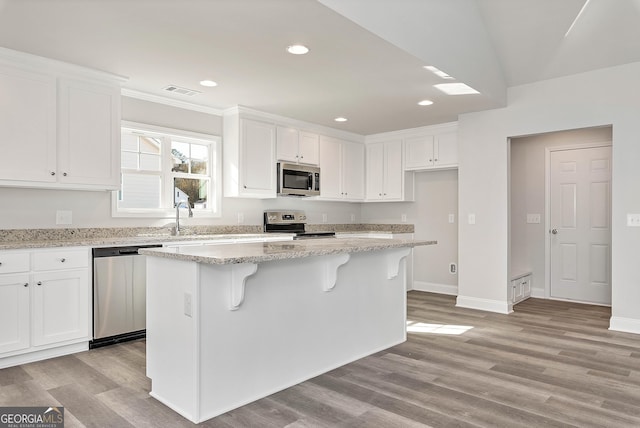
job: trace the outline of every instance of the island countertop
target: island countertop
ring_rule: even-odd
[[[402,239],[346,238],[327,238],[323,239],[310,239],[278,242],[244,243],[221,245],[187,246],[180,246],[169,248],[156,248],[140,249],[138,254],[209,264],[223,265],[228,264],[251,263],[259,263],[268,261],[347,253],[353,253],[373,251],[395,248],[411,247],[437,244],[437,241]]]

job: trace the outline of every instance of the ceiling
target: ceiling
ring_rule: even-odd
[[[218,109],[239,105],[365,135],[452,121],[461,113],[505,106],[507,87],[606,67],[640,61],[640,0],[590,0],[568,35],[564,35],[583,8],[584,0],[155,0],[0,0],[0,46],[102,70],[128,77],[127,89]],[[446,96],[432,86],[445,81],[422,68],[431,64],[478,90],[481,94]],[[202,92],[190,97],[163,91],[167,85],[177,85]],[[288,55],[286,46],[302,42],[312,50],[305,56]],[[206,88],[198,85],[203,78],[217,81],[218,87]],[[418,100],[432,99],[432,106],[417,106]],[[342,124],[332,120],[340,115],[349,119]]]

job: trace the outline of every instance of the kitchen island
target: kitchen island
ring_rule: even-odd
[[[391,239],[333,239],[326,239],[151,249],[140,250],[147,257],[147,374],[152,380],[151,395],[191,421],[198,423],[328,371],[406,340],[406,293],[405,259],[413,246],[435,244],[435,242]]]

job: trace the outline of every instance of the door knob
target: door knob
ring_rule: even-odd
[[[555,235],[556,233],[557,235],[558,231],[557,229],[553,229],[552,228],[551,233]]]

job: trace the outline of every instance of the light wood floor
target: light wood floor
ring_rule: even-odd
[[[206,427],[452,427],[465,426],[510,427],[565,426],[640,427],[640,336],[607,331],[610,308],[534,299],[530,299],[516,306],[515,314],[502,315],[455,308],[455,297],[410,291],[407,316],[421,332],[409,333],[407,342],[340,368],[201,424]],[[64,405],[67,427],[185,427],[193,425],[147,395],[151,384],[145,376],[145,342],[139,341],[94,350],[51,360],[0,370],[0,406]],[[448,330],[465,331],[456,335],[427,332],[441,325],[449,325]]]

